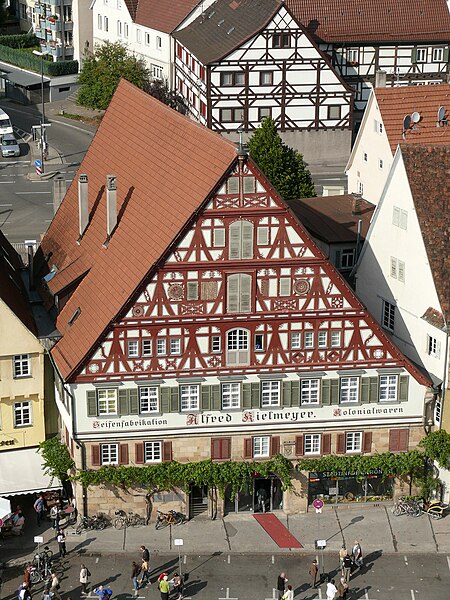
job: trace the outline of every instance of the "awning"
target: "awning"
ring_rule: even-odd
[[[61,487],[61,483],[56,478],[50,485],[51,477],[44,474],[42,466],[42,459],[35,448],[26,449],[0,452],[0,496],[9,496],[44,491],[51,489],[57,489]]]
[[[0,496],[0,521],[5,520],[5,518],[9,516],[11,513],[11,501],[6,498],[1,498]]]

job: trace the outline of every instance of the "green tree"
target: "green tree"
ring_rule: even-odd
[[[79,76],[79,82],[81,86],[78,93],[77,101],[80,105],[96,109],[106,109],[109,104],[121,77],[125,79],[142,89],[149,83],[149,72],[143,61],[132,54],[120,43],[107,42],[97,46],[94,53],[87,51],[84,55],[82,66]]]
[[[38,451],[42,455],[43,463],[44,473],[51,476],[52,480],[56,478],[62,482],[66,481],[69,477],[67,472],[76,466],[70,455],[66,445],[61,443],[56,435],[40,443]]]
[[[285,200],[304,197],[312,197],[316,195],[310,172],[305,165],[302,154],[283,143],[281,138],[277,131],[274,121],[270,118],[265,118],[250,138],[248,142],[250,155],[264,174]]]
[[[450,435],[446,430],[442,429],[430,433],[420,441],[419,445],[424,449],[427,456],[432,460],[437,462],[441,468],[449,468],[450,464]]]
[[[184,98],[175,90],[170,90],[170,89],[166,80],[155,79],[144,86],[144,90],[151,95],[171,108],[183,114],[187,114],[187,107]]]

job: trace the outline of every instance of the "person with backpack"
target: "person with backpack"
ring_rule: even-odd
[[[112,591],[109,587],[105,587],[101,585],[99,586],[93,590],[94,591],[92,592],[98,596],[100,600],[109,600],[112,596],[113,592]]]
[[[24,582],[19,586],[18,593],[18,600],[32,600],[32,598],[30,590],[26,582]]]
[[[53,600],[53,593],[51,592],[50,591],[48,587],[45,587],[41,597],[42,600]]]
[[[81,594],[83,595],[87,595],[87,586],[89,579],[91,576],[91,574],[88,568],[83,564],[81,564],[80,570],[80,574],[79,578],[82,590],[81,589]]]
[[[343,560],[342,573],[345,583],[349,583],[351,573],[352,563],[352,559],[348,553],[347,554]]]

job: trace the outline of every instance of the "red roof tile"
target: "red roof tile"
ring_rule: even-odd
[[[450,85],[445,84],[437,85],[388,87],[375,89],[376,100],[380,111],[387,136],[393,153],[400,142],[405,145],[418,144],[450,144],[450,126],[436,127],[438,108],[444,105],[446,118],[450,120]],[[403,139],[403,123],[405,115],[410,115],[418,111],[421,120],[415,125],[406,131]]]
[[[134,22],[140,25],[157,30],[162,32],[169,33],[175,29],[192,11],[199,3],[200,0],[125,0],[126,5]]]
[[[74,279],[89,270],[58,316],[56,325],[63,336],[53,348],[52,353],[63,377],[68,378],[90,352],[107,327],[155,264],[160,259],[236,158],[235,145],[204,127],[174,111],[122,79],[78,172],[88,174],[90,222],[79,245],[77,181],[72,183],[42,242],[36,258],[36,265],[41,264],[40,278],[55,264],[61,274],[51,286],[58,288],[69,283],[64,275],[64,268],[70,266],[67,271]],[[107,173],[117,176],[118,215],[127,203],[116,229],[106,247],[106,208],[105,187]],[[80,313],[70,326],[69,321],[78,309]]]
[[[445,0],[286,0],[286,4],[298,20],[305,25],[310,33],[314,34],[317,39],[326,42],[344,42],[423,41],[449,41],[450,21],[450,14]]]

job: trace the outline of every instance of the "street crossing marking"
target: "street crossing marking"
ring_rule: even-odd
[[[405,566],[408,566],[408,560],[407,556],[404,556]]]
[[[450,558],[448,555],[447,557],[448,567],[450,571]]]
[[[240,600],[237,598],[233,598],[229,596],[229,588],[226,588],[226,596],[224,597],[219,597],[218,600]]]
[[[414,600],[415,600],[415,597],[414,590],[411,589],[411,599]]]
[[[227,563],[230,564],[231,562],[231,557],[229,554],[227,558]]]

